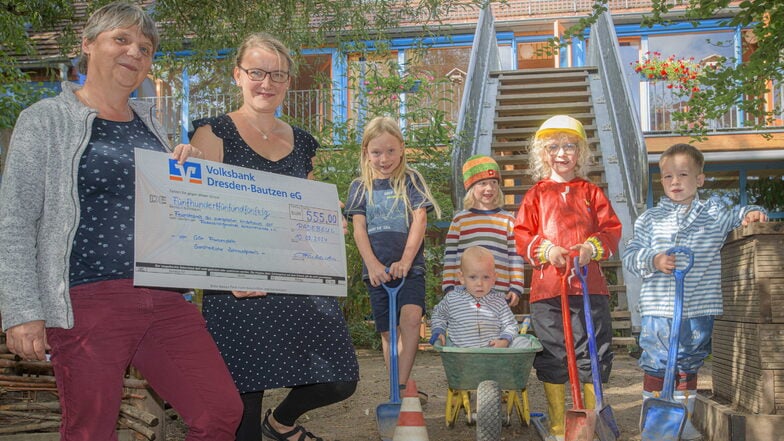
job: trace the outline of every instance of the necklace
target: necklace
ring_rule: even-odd
[[[82,88],[79,92],[80,92],[80,96],[84,101],[87,106],[94,109],[97,109],[97,107],[93,105],[93,104],[89,97],[84,91]],[[133,120],[133,114],[131,108],[129,107],[131,106],[126,103],[126,108],[128,119],[129,120]],[[99,111],[99,115],[100,113],[100,109],[98,109]]]
[[[472,294],[469,293],[473,300],[474,300],[476,309],[475,310],[475,314],[476,330],[478,337],[481,342],[482,339],[482,333],[480,313],[481,303],[481,297],[478,298]]]
[[[469,294],[474,301],[477,309],[481,308],[481,301],[482,297],[477,297],[467,291],[465,292]]]
[[[242,112],[243,117],[249,125],[259,133],[264,140],[268,140],[269,138],[268,134],[260,129],[260,128],[254,125],[249,118],[246,113]]]

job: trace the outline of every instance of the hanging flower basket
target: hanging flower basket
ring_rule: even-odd
[[[642,80],[646,81],[655,82],[659,81],[667,83],[667,88],[686,93],[696,92],[699,91],[699,77],[702,72],[702,66],[695,62],[693,58],[677,58],[674,54],[664,59],[660,52],[646,52],[644,58],[631,64],[634,71],[640,75]]]

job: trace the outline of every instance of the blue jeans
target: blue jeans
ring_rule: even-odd
[[[676,373],[696,374],[711,351],[711,340],[714,321],[714,316],[701,316],[682,320],[679,335],[679,347],[676,366]],[[642,330],[639,339],[639,344],[643,352],[638,362],[639,366],[649,375],[661,378],[665,376],[668,354],[670,330],[673,319],[656,316],[643,316],[641,322]]]

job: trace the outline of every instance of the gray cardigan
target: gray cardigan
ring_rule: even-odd
[[[80,215],[77,181],[79,162],[90,138],[92,124],[98,112],[82,104],[74,93],[79,87],[73,83],[62,82],[62,91],[58,96],[37,102],[22,112],[17,121],[12,135],[0,193],[0,316],[3,330],[29,321],[44,320],[46,327],[72,328],[74,323],[69,293],[69,258]],[[170,145],[161,126],[154,117],[153,105],[131,99],[131,107],[168,150]]]

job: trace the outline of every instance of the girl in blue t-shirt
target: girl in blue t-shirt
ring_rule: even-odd
[[[418,346],[421,318],[425,310],[425,279],[424,238],[427,222],[427,212],[434,210],[440,219],[440,210],[421,174],[407,165],[402,132],[394,119],[387,117],[376,117],[368,123],[364,131],[360,159],[361,176],[350,185],[346,214],[354,228],[354,238],[363,260],[363,278],[368,286],[376,329],[381,334],[384,357],[389,369],[389,307],[387,291],[380,284],[407,277],[397,299],[401,348],[399,356],[399,382],[404,386],[409,378]]]

